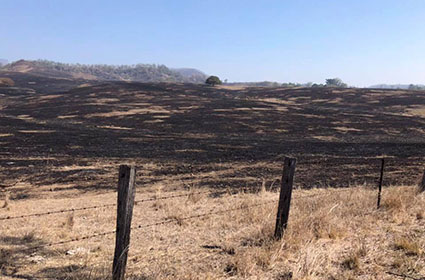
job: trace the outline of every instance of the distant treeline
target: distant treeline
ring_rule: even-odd
[[[410,90],[425,90],[425,85],[418,85],[410,84],[408,88]]]
[[[253,87],[283,87],[287,88],[304,87],[312,87],[314,83],[304,83],[306,84],[298,83],[282,83],[267,81],[264,81],[260,82],[241,82],[223,83],[226,85],[234,86]],[[323,85],[314,85],[317,86],[325,86]]]
[[[83,78],[105,80],[122,80],[148,82],[166,82],[199,83],[205,83],[206,75],[199,71],[198,71],[197,75],[188,75],[187,72],[180,72],[178,69],[174,70],[170,69],[164,65],[148,64],[122,65],[112,65],[98,64],[92,65],[63,63],[45,60],[39,60],[31,61],[21,60],[16,62],[8,64],[1,68],[4,70],[14,71],[20,67],[26,66],[32,68],[32,72],[52,76],[60,76],[68,74],[71,76],[79,76]]]
[[[344,88],[348,87],[348,85],[338,78],[333,78],[331,79],[326,79],[325,84],[310,83],[282,83],[266,81],[260,82],[242,82],[228,83],[225,81],[226,86],[227,85],[235,86],[256,87],[283,87],[287,88],[304,87],[320,88],[321,87],[333,87]]]
[[[419,90],[425,90],[425,85],[417,84],[413,84],[407,85],[409,84],[398,84],[392,85],[384,84],[380,84],[378,85],[374,85],[369,88],[391,89],[400,89]]]

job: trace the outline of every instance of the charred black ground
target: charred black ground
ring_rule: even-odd
[[[283,156],[298,157],[296,180],[297,187],[338,186],[342,187],[357,184],[376,184],[381,161],[377,157],[388,157],[384,184],[415,184],[421,175],[425,162],[425,92],[399,90],[304,88],[295,89],[267,88],[225,89],[200,85],[128,83],[122,82],[81,86],[69,90],[69,82],[40,81],[15,88],[0,88],[0,147],[1,185],[7,189],[19,182],[25,181],[34,187],[33,191],[17,190],[12,198],[24,198],[35,194],[36,187],[64,183],[64,187],[88,191],[115,188],[116,167],[121,163],[134,162],[139,166],[139,186],[175,179],[183,184],[218,188],[259,187],[263,178],[270,184],[279,178]],[[70,165],[94,167],[68,170],[59,167]],[[103,162],[109,162],[108,168],[95,167]]]

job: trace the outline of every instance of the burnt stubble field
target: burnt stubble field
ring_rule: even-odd
[[[82,85],[71,89],[50,91],[34,82],[26,88],[1,88],[0,143],[1,186],[12,193],[11,200],[43,195],[43,191],[61,190],[98,191],[115,188],[114,177],[117,165],[124,163],[134,163],[139,166],[139,186],[171,181],[175,185],[218,188],[259,187],[263,179],[270,185],[278,182],[283,156],[298,157],[296,188],[343,187],[362,184],[374,185],[379,177],[380,157],[388,157],[384,184],[389,185],[411,185],[417,182],[422,170],[425,153],[425,93],[421,91],[362,89],[298,88],[294,89],[272,88],[222,88],[199,85],[171,84],[150,84],[117,82],[93,85]]]

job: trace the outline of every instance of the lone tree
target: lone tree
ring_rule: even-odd
[[[347,86],[348,85],[341,80],[342,79],[337,78],[334,78],[330,79],[326,79],[326,87],[335,87],[346,88]]]
[[[211,76],[209,77],[208,77],[205,83],[209,85],[214,86],[218,84],[222,84],[222,81],[216,76]]]

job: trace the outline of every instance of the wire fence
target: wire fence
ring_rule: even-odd
[[[0,217],[0,221],[20,219],[32,217],[38,217],[62,213],[74,212],[86,210],[97,209],[113,207],[116,207],[116,203],[112,203],[110,204],[99,205],[77,208],[71,208],[58,210],[54,210],[40,213],[36,213],[26,214],[15,216],[10,216]]]
[[[304,172],[297,176],[297,185],[303,188],[336,186],[341,187],[349,187],[363,184],[374,185],[375,172],[378,172],[380,157],[372,156],[339,156],[330,154],[325,157],[318,155],[303,155],[298,158],[298,165],[302,168],[307,168],[309,172]],[[158,170],[152,167],[149,171],[152,176],[166,176],[171,179],[177,173],[186,175],[175,179],[177,184],[179,180],[184,185],[198,174],[205,179],[201,187],[213,187],[221,184],[240,187],[244,185],[256,186],[259,176],[279,181],[276,175],[280,172],[280,165],[281,157],[277,157],[270,160],[263,166],[252,167],[248,165],[244,166],[237,166],[228,168],[227,164],[217,166],[203,165],[198,168],[190,164],[166,165]],[[77,168],[70,173],[59,168],[42,171],[45,176],[40,176],[41,169],[37,168],[29,168],[31,176],[25,173],[26,180],[20,179],[13,183],[10,178],[16,178],[22,175],[23,165],[19,166],[20,173],[10,173],[5,181],[0,183],[0,188],[4,190],[12,188],[19,182],[29,182],[37,186],[61,183],[72,185],[75,181],[74,176],[91,176],[97,181],[83,188],[101,189],[113,193],[111,189],[111,176],[104,174],[110,174],[112,167],[108,167],[87,169],[87,167]],[[425,158],[412,156],[406,157],[388,156],[384,158],[389,163],[388,168],[392,170],[388,174],[385,182],[386,186],[395,184],[406,185],[414,183],[416,179],[411,175],[422,168]],[[226,172],[218,178],[213,178],[209,172]],[[20,194],[10,194],[11,200],[18,199]],[[141,178],[147,185],[152,180],[148,178]],[[237,177],[246,177],[239,181],[232,181]],[[61,166],[62,161],[56,166]],[[7,173],[7,169],[3,170]]]
[[[183,194],[179,194],[167,196],[155,196],[148,198],[133,201],[135,205],[138,205],[147,202],[152,202],[156,201],[172,199],[177,198],[187,197],[195,195],[205,194],[214,196],[218,196],[226,194],[235,194],[246,191],[251,191],[251,188],[244,188],[235,190],[213,191],[210,190],[204,191],[191,192]],[[107,208],[115,207],[118,205],[115,203],[108,204],[98,205],[84,207],[74,208],[70,208],[57,210],[53,210],[44,212],[26,214],[14,216],[6,216],[0,217],[0,221],[20,219],[50,215],[65,213],[82,211],[89,210]],[[294,197],[295,198],[305,198],[318,196],[319,194],[306,195],[308,196]],[[351,188],[347,188],[336,191],[337,192],[351,191]]]
[[[278,216],[281,207],[282,193],[281,194],[280,199],[272,199],[264,202],[218,210],[212,210],[207,212],[191,215],[176,219],[177,218],[166,218],[163,220],[147,224],[141,224],[129,227],[132,230],[141,230],[153,227],[174,223],[180,223],[183,221],[207,218],[217,215],[222,215],[231,212],[254,208],[277,202],[279,201],[278,210]],[[170,195],[155,195],[151,197],[134,200],[134,205],[140,205],[144,203],[179,198],[188,197],[196,195],[207,195],[218,196],[226,194],[230,195],[253,190],[252,188],[243,188],[236,190],[224,190],[220,191],[214,190],[209,190],[195,191],[191,190],[186,193],[181,193]],[[6,216],[0,217],[0,221],[4,221],[28,218],[32,218],[63,213],[65,213],[106,208],[118,207],[118,203],[108,203],[108,204],[62,209],[36,213],[32,213],[13,216]],[[28,247],[20,251],[35,251],[50,247],[58,246],[81,241],[88,240],[118,233],[118,229],[72,238]],[[300,199],[311,198],[329,195],[329,193],[320,193],[318,194],[313,194],[301,195],[295,194],[292,199]],[[393,272],[386,272],[395,276],[418,280],[425,279],[425,278],[418,278]],[[331,194],[336,194],[348,192],[352,192],[352,188],[344,188],[346,189],[333,190]],[[282,178],[282,189],[285,182],[284,178]],[[291,193],[292,191],[292,181],[291,183]],[[289,194],[289,200],[292,198]],[[288,207],[288,214],[289,212],[289,205]]]
[[[278,200],[274,199],[266,202],[244,206],[232,208],[216,211],[212,211],[205,213],[198,214],[185,217],[179,219],[179,221],[191,220],[194,219],[201,218],[228,213],[234,211],[238,211],[257,207],[265,205],[276,202]],[[24,250],[33,251],[39,249],[76,242],[86,240],[103,236],[110,235],[116,233],[116,229],[111,231],[108,231],[80,237],[78,237],[66,240],[39,245],[28,248]],[[153,223],[147,224],[142,224],[130,228],[133,230],[138,230],[172,223],[178,221],[174,218],[170,218],[165,220]]]
[[[87,210],[107,208],[115,207],[118,205],[115,203],[106,204],[91,206],[75,208],[70,208],[50,211],[38,213],[33,213],[14,216],[6,216],[0,217],[0,221],[9,220],[21,219],[25,218],[38,217],[49,215],[64,213],[83,211]],[[215,191],[208,190],[204,191],[191,192],[183,194],[179,194],[167,196],[154,196],[154,197],[137,200],[133,201],[135,205],[141,204],[146,202],[150,202],[177,198],[193,196],[194,195],[206,194],[215,196],[219,196],[225,194],[234,194],[243,191],[249,190],[247,187],[242,189],[235,190]]]
[[[193,215],[177,219],[173,218],[169,218],[158,222],[147,224],[142,224],[131,227],[132,230],[138,230],[168,224],[175,222],[190,220],[224,214],[231,212],[254,208],[278,202],[278,199],[272,199],[265,202],[231,208],[215,211]],[[26,248],[25,251],[32,251],[45,248],[50,247],[96,238],[108,235],[115,234],[117,230],[112,230],[110,231],[102,232],[84,236],[39,245]],[[16,218],[29,217],[33,217],[58,213],[70,212],[74,211],[90,209],[98,209],[104,207],[116,206],[116,204],[107,204],[104,205],[80,208],[60,210],[43,213],[39,213],[17,216],[3,219],[3,220]],[[227,191],[218,192],[208,191],[198,192],[169,196],[159,197],[155,199],[153,198],[139,200],[138,202],[144,202],[183,197],[195,194],[223,194],[230,193]],[[299,196],[294,196],[295,199],[311,198],[330,195],[325,193],[320,194],[315,194]],[[350,189],[336,190],[332,193],[341,193],[351,191]]]

